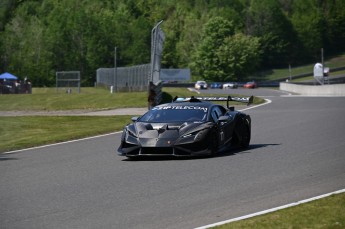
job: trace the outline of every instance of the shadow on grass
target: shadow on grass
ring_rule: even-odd
[[[238,154],[253,153],[251,150],[267,147],[281,145],[279,144],[254,144],[249,146],[249,147],[245,149],[241,148],[236,148],[232,147],[227,150],[220,152],[216,155],[212,156],[207,155],[203,156],[137,156],[123,159],[122,161],[130,162],[141,161],[168,161],[189,160],[201,160],[208,159],[217,158],[221,157],[234,156]]]

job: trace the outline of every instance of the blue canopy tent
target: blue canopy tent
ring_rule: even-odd
[[[0,79],[12,80],[16,80],[19,79],[15,76],[7,72],[4,73],[0,75]]]

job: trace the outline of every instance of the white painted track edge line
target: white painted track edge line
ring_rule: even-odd
[[[77,139],[68,141],[61,142],[50,144],[33,147],[28,148],[24,149],[10,151],[1,153],[2,154],[10,154],[15,153],[32,150],[35,149],[45,148],[47,147],[59,145],[71,143],[81,141],[98,138],[101,137],[112,135],[120,133],[122,133],[122,131],[116,131],[118,132],[113,132],[111,133],[94,136],[82,138],[81,139]]]
[[[265,103],[253,106],[250,106],[250,107],[239,110],[240,111],[244,111],[256,108],[262,106],[272,103],[272,101],[268,99],[265,99]]]
[[[325,194],[299,201],[288,204],[273,208],[265,210],[250,214],[238,217],[223,221],[207,225],[195,228],[196,229],[206,229],[217,226],[223,225],[225,224],[234,222],[262,215],[291,207],[310,202],[316,200],[331,196],[331,195],[343,193],[345,192],[345,189],[342,189],[340,190]]]

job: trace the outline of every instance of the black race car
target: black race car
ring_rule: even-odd
[[[250,116],[239,111],[235,111],[233,107],[229,107],[229,101],[239,101],[249,103],[253,102],[253,97],[247,98],[233,98],[229,96],[227,97],[205,97],[175,98],[173,102],[156,106],[140,117],[132,117],[132,123],[124,127],[121,139],[121,144],[118,149],[118,154],[122,156],[130,157],[145,156],[164,156],[162,155],[177,156],[212,155],[231,146],[241,147],[245,148],[249,146],[251,135],[251,120]],[[227,101],[227,108],[221,105],[212,103],[209,101]]]

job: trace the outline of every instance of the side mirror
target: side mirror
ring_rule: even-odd
[[[135,122],[140,118],[136,116],[131,118],[132,122]]]
[[[218,122],[227,122],[229,120],[229,116],[220,116],[218,120]]]

